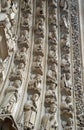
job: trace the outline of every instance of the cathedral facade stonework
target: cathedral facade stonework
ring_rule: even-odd
[[[0,130],[84,130],[84,84],[83,61],[83,32],[82,28],[83,23],[81,9],[81,4],[80,0],[0,0]]]

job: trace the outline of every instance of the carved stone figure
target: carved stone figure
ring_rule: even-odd
[[[42,130],[47,130],[48,127],[48,130],[49,130],[49,122],[50,124],[49,120],[50,116],[51,115],[47,114],[43,116],[41,122],[41,124]]]
[[[27,15],[27,14],[31,14],[31,1],[23,1],[23,3],[22,1],[23,5],[21,9],[23,14],[23,16],[29,17]],[[25,16],[25,14],[26,14],[26,15]]]
[[[49,86],[49,89],[52,90],[56,90],[57,84],[53,83],[52,82]]]
[[[22,75],[20,71],[19,70],[15,72],[13,70],[11,73],[9,79],[11,81],[20,80],[22,83]]]
[[[57,107],[56,104],[57,106],[56,101],[57,101],[56,97],[51,97],[53,98],[49,97],[46,97],[45,100],[45,104],[44,104],[48,111],[48,112],[52,112],[51,113],[56,111]]]
[[[37,7],[37,9],[36,13],[37,17],[40,17],[44,19],[45,18],[43,10],[41,7]]]
[[[9,9],[11,6],[11,0],[5,1],[7,0],[3,0],[2,3],[2,11],[9,11]]]
[[[57,66],[57,56],[50,56],[49,54],[48,63],[51,64],[56,64]]]
[[[34,28],[35,33],[39,35],[40,32],[40,34],[44,33],[44,28],[43,19],[39,19],[39,22],[38,20],[35,26],[35,30]]]
[[[43,58],[42,56],[38,55],[39,56],[34,56],[33,58],[33,62],[42,62]]]
[[[57,26],[57,21],[55,13],[54,15],[49,15],[49,24],[51,24]]]
[[[14,61],[16,65],[17,63],[17,65],[21,63],[23,63],[25,66],[26,62],[26,59],[25,54],[24,54],[20,52],[15,54],[15,58]]]
[[[63,10],[67,10],[68,8],[68,1],[66,0],[60,0],[60,7],[64,8],[63,9]]]
[[[35,124],[37,111],[37,106],[36,102],[38,99],[38,95],[34,94],[29,101],[27,101],[24,107],[24,124],[25,130],[29,129],[33,129]]]
[[[38,62],[34,62],[34,63],[32,67],[32,71],[34,74],[38,74],[43,75],[43,68],[42,70],[43,66],[42,68],[42,63]]]
[[[20,24],[22,30],[26,30],[29,31],[29,21],[26,17],[23,22],[22,20],[21,26]]]
[[[43,38],[36,38],[35,43],[36,44],[43,44],[44,41]]]
[[[21,50],[25,48],[26,49],[28,49],[29,45],[30,44],[26,41],[22,42],[18,42],[18,46]]]
[[[54,81],[57,79],[57,75],[56,71],[48,70],[47,75],[47,77],[51,77]]]
[[[0,113],[5,114],[10,114],[14,108],[15,104],[17,103],[18,97],[18,89],[13,86],[11,86],[7,88],[5,92],[4,98],[1,105],[2,112]]]
[[[41,122],[41,127],[42,129],[40,130],[57,130],[57,126],[58,126],[57,122],[54,116],[47,114],[43,116]]]
[[[34,94],[37,93],[40,97],[41,89],[41,81],[37,79],[37,80],[32,81],[34,80],[32,80],[29,82],[28,89],[28,93]]]
[[[56,95],[55,97],[55,92],[51,90],[47,90],[46,94],[45,95],[46,99],[48,97],[52,98],[53,96],[55,99]]]
[[[34,49],[34,53],[35,55],[39,55],[44,56],[43,47],[43,45],[42,44],[39,44],[35,45]]]

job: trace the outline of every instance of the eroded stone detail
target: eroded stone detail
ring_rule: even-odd
[[[79,5],[78,0],[39,0],[8,0],[0,1],[0,98],[0,129],[3,130],[7,129],[8,130],[69,130],[83,130],[84,126],[84,103],[83,99],[84,97],[83,93],[82,70],[81,47],[80,32]]]

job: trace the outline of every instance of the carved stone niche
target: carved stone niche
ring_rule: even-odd
[[[18,130],[18,128],[16,124],[16,123],[11,115],[0,115],[0,130]]]
[[[0,26],[0,58],[4,60],[5,59],[7,58],[8,54],[8,50],[7,46],[5,33],[4,28],[3,26]]]

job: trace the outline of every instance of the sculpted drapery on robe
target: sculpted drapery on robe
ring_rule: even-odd
[[[24,107],[24,125],[25,129],[30,128],[28,129],[33,129],[35,124],[36,117],[37,113],[37,108],[39,95],[37,94],[33,94],[35,95],[32,95],[31,99],[28,101],[26,103]]]

